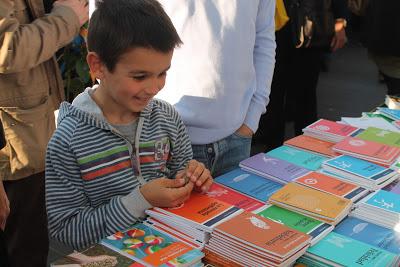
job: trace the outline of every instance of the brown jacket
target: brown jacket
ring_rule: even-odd
[[[54,8],[50,14],[45,15],[43,4],[43,0],[0,0],[0,117],[4,127],[7,144],[5,148],[0,151],[0,180],[17,180],[44,171],[45,152],[47,144],[55,128],[54,112],[64,97],[62,81],[58,67],[54,57],[56,51],[70,42],[78,33],[80,24],[78,18],[71,8],[60,6]]]

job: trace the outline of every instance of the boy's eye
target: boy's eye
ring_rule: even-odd
[[[145,79],[146,79],[147,76],[145,75],[138,75],[131,77],[135,80],[141,81]]]

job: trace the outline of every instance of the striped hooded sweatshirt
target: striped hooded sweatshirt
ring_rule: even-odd
[[[48,145],[46,159],[46,203],[50,236],[77,249],[82,249],[117,231],[124,229],[144,217],[144,210],[152,207],[140,193],[139,186],[150,180],[161,177],[173,178],[178,171],[183,169],[192,156],[191,144],[185,128],[178,114],[170,104],[160,100],[153,99],[139,115],[134,146],[106,121],[101,110],[89,95],[96,89],[89,88],[78,96],[71,104],[65,102],[61,104],[58,119],[58,127]]]

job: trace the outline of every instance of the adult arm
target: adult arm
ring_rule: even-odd
[[[269,97],[274,69],[275,61],[275,50],[276,46],[275,39],[275,24],[274,20],[275,8],[275,0],[260,0],[256,23],[256,34],[255,45],[253,54],[256,77],[256,82],[257,88],[251,100],[248,111],[245,118],[244,125],[251,129],[253,133],[257,130],[259,122],[260,116],[266,111],[266,107],[269,101]]]
[[[15,1],[9,0],[2,0],[0,3],[0,73],[11,73],[20,72],[34,67],[48,60],[54,55],[56,51],[70,42],[78,33],[81,25],[80,19],[75,11],[71,8],[65,5],[55,5],[50,13],[42,17],[36,19],[28,24],[21,24],[15,17]],[[17,10],[16,12],[24,12],[24,10]]]

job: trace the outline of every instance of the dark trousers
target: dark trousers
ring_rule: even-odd
[[[321,61],[324,51],[317,48],[297,49],[292,45],[290,29],[288,25],[276,33],[276,41],[277,45],[276,54],[276,61],[273,79],[271,87],[270,101],[267,107],[267,112],[261,116],[258,130],[254,138],[254,142],[263,145],[266,151],[273,149],[282,145],[284,140],[285,132],[285,121],[294,121],[295,131],[296,135],[300,135],[303,128],[317,119],[317,108],[316,91],[321,65]]]
[[[11,267],[43,267],[47,265],[47,259],[49,247],[49,243],[47,225],[47,219],[45,205],[45,183],[44,172],[16,181],[4,181],[3,183],[10,202],[10,213],[6,223],[4,234],[7,250],[9,263]]]
[[[387,76],[387,75],[382,73],[382,74],[384,77],[384,81],[386,85],[388,90],[387,94],[389,95],[400,96],[400,79],[398,78]]]

